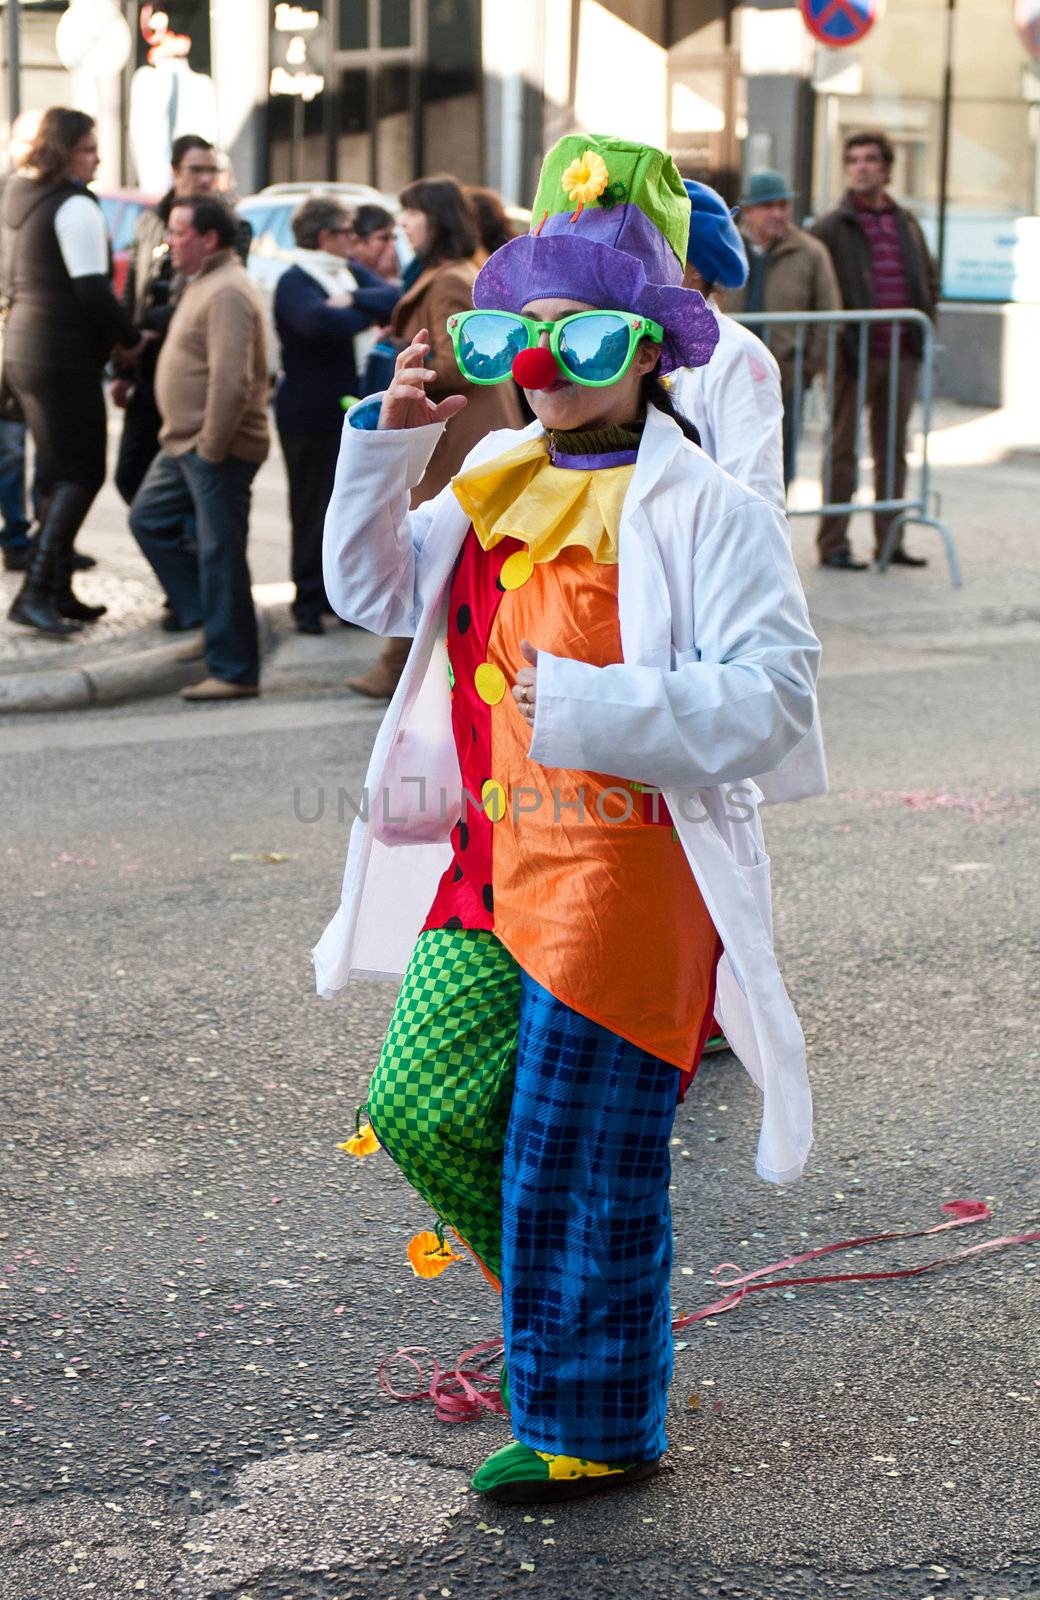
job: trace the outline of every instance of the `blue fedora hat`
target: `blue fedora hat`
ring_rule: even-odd
[[[780,171],[765,168],[753,172],[749,175],[745,185],[745,192],[740,196],[738,204],[742,207],[794,200],[796,195]]]

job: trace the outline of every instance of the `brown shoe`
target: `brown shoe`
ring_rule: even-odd
[[[257,697],[260,691],[257,685],[238,684],[210,677],[181,691],[181,698],[186,701],[195,702],[206,702],[232,700]]]
[[[347,687],[369,697],[379,699],[390,699],[395,692],[412,644],[411,638],[388,638],[375,665],[362,678],[347,680]]]
[[[205,653],[205,634],[200,630],[186,641],[176,647],[172,653],[172,659],[182,663],[202,659]]]

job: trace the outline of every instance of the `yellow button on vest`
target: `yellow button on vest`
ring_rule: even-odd
[[[529,581],[534,571],[534,564],[528,551],[518,551],[507,558],[500,572],[499,581],[504,590],[516,590]]]
[[[477,667],[474,674],[474,683],[478,695],[483,702],[493,706],[501,702],[505,695],[507,686],[505,676],[497,666],[490,662],[484,662]]]
[[[504,786],[496,780],[490,779],[482,785],[481,798],[482,806],[489,819],[494,823],[501,821],[506,814],[507,804],[507,798]]]

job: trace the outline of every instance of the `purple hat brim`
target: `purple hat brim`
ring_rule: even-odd
[[[716,315],[698,292],[675,285],[648,283],[642,261],[615,247],[575,235],[554,234],[541,237],[529,234],[513,240],[494,252],[478,273],[473,290],[474,307],[519,312],[532,301],[555,298],[575,300],[598,308],[623,310],[650,317],[666,330],[658,371],[663,374],[682,367],[703,366],[710,358],[720,337]]]

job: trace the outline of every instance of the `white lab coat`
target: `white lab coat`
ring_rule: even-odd
[[[750,330],[720,311],[712,300],[721,334],[710,361],[701,367],[677,370],[670,379],[671,393],[679,409],[695,425],[706,453],[742,484],[756,491],[783,513],[786,499],[783,477],[783,409],[780,368],[765,344]],[[777,769],[761,776],[762,802],[773,804],[826,794],[829,780],[818,713],[805,739]]]
[[[762,850],[754,775],[777,765],[802,740],[813,719],[819,646],[810,625],[782,516],[714,465],[664,414],[651,407],[621,517],[618,540],[618,597],[623,663],[603,668],[539,652],[536,719],[530,755],[545,766],[606,773],[660,787],[725,951],[718,968],[716,1013],[728,1039],[764,1095],[756,1168],[768,1180],[785,1183],[799,1177],[811,1142],[811,1109],[803,1035],[773,956],[768,861]],[[374,743],[365,786],[373,808],[351,828],[340,907],[314,951],[318,992],[329,998],[357,976],[400,979],[447,863],[462,783],[452,733],[444,638],[451,575],[469,523],[449,487],[413,512],[407,509],[443,427],[367,432],[351,428],[347,420],[325,531],[323,577],[337,614],[379,634],[415,635],[405,671]],[[496,431],[471,451],[467,465],[492,458],[543,429],[536,422],[522,433]]]
[[[679,369],[670,378],[670,389],[677,406],[697,428],[704,451],[740,483],[756,491],[782,512],[785,507],[782,441],[783,409],[779,366],[765,344],[748,329],[720,311],[713,303],[721,336],[710,360],[700,367]]]

